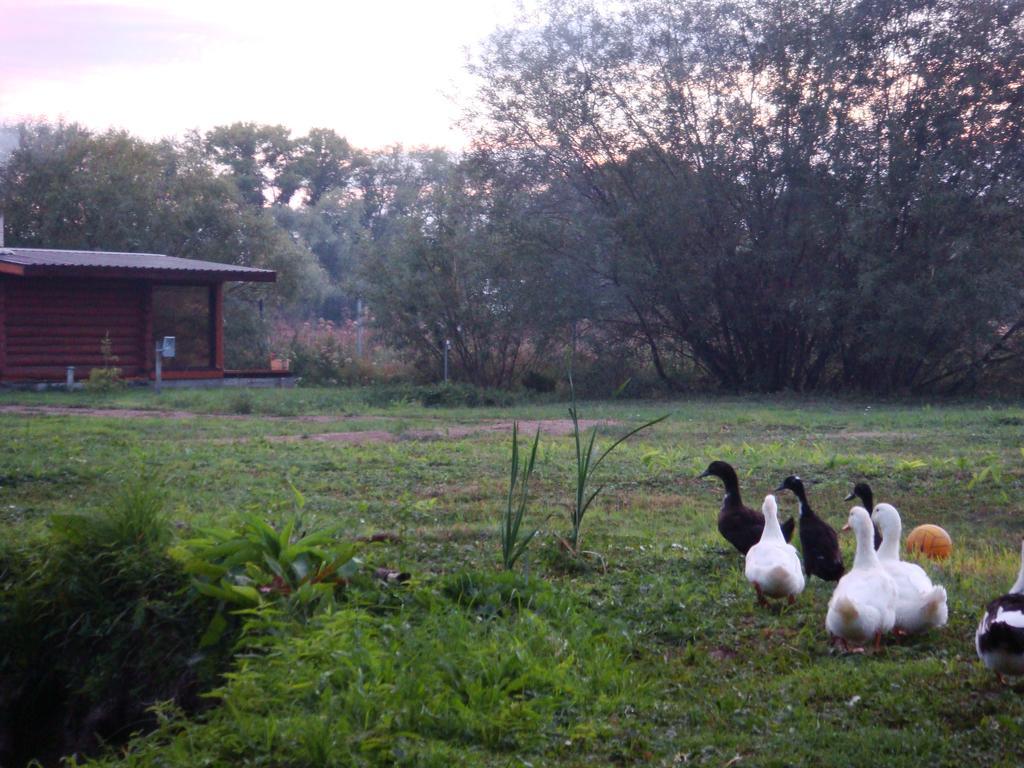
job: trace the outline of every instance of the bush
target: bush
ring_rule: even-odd
[[[307,323],[292,331],[287,343],[279,344],[279,355],[289,361],[291,372],[300,377],[304,384],[353,385],[367,385],[390,381],[409,375],[409,371],[393,357],[391,351],[374,344],[368,332],[364,331],[364,355],[360,357],[357,350],[357,329],[354,322],[338,324],[322,319],[313,324]]]
[[[100,349],[104,362],[103,366],[92,367],[85,385],[86,390],[95,393],[101,393],[115,391],[124,387],[125,383],[122,376],[123,370],[116,365],[119,359],[112,351],[112,342],[108,332],[100,342]]]
[[[213,610],[187,598],[188,578],[178,564],[164,553],[172,531],[163,513],[159,488],[143,479],[127,487],[99,513],[52,516],[50,530],[33,539],[7,543],[0,553],[0,738],[0,765],[21,765],[32,757],[51,762],[64,753],[90,751],[99,743],[123,740],[153,719],[147,709],[156,702],[170,699],[190,709],[199,706],[198,692],[210,685],[223,658],[222,652],[199,653],[198,641]]]
[[[268,367],[270,358],[269,325],[263,317],[259,307],[259,301],[252,286],[243,287],[240,291],[226,291],[224,298],[224,345],[225,367],[229,369],[262,369]]]
[[[552,376],[536,371],[529,371],[523,376],[522,381],[523,387],[538,393],[549,393],[555,391],[557,384],[556,379]]]

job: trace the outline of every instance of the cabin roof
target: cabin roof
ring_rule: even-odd
[[[212,262],[174,257],[161,254],[4,247],[0,249],[0,274],[24,276],[135,278],[145,280],[198,280],[202,282],[236,281],[253,282],[276,282],[276,271]]]

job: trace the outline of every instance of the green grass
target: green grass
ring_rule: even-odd
[[[570,436],[541,435],[525,525],[543,529],[517,564],[517,575],[500,575],[498,522],[508,492],[509,429],[445,439],[445,426],[567,418],[566,404],[553,402],[467,409],[367,405],[366,393],[354,390],[300,389],[238,392],[5,393],[0,404],[153,409],[152,418],[0,414],[0,522],[11,537],[41,531],[51,515],[97,509],[142,468],[162,479],[168,517],[182,539],[197,527],[230,524],[253,512],[272,518],[291,497],[289,480],[304,493],[306,524],[339,525],[352,536],[392,530],[402,541],[368,548],[367,561],[412,572],[411,585],[354,601],[307,624],[279,618],[253,625],[212,710],[192,719],[165,709],[162,726],[104,765],[728,765],[1016,765],[1024,729],[1024,702],[1018,689],[1000,687],[974,657],[973,632],[983,604],[1007,589],[1016,574],[1024,508],[1024,409],[1018,404],[901,404],[779,398],[580,403],[580,418],[616,421],[599,430],[598,449],[632,427],[671,410],[671,418],[619,447],[600,468],[609,485],[588,514],[581,547],[601,557],[571,562],[556,542],[570,531],[575,448]],[[793,608],[759,609],[742,574],[742,558],[726,549],[714,526],[722,490],[697,474],[715,457],[735,463],[751,506],[790,473],[800,473],[818,513],[838,527],[848,507],[842,500],[854,479],[867,476],[878,498],[900,508],[906,530],[926,521],[940,524],[952,533],[956,552],[950,562],[925,566],[950,592],[950,623],[943,631],[891,644],[878,656],[840,655],[829,651],[823,623],[830,587],[814,579]],[[368,430],[387,432],[394,441],[362,444],[301,439],[301,435]],[[201,419],[160,418],[160,409],[210,414]],[[780,496],[780,516],[796,512],[793,498]]]

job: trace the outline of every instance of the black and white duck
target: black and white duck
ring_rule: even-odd
[[[843,576],[845,569],[839,545],[838,536],[834,528],[816,514],[809,504],[803,482],[799,476],[791,475],[784,479],[775,492],[790,490],[799,500],[799,536],[803,552],[804,568],[809,576],[814,575],[826,581],[837,581]]]
[[[1017,579],[1008,593],[989,603],[976,632],[976,647],[979,657],[987,667],[995,672],[1002,683],[1005,675],[1024,675],[1024,542],[1022,542],[1021,565]]]
[[[859,482],[854,485],[852,492],[845,497],[844,501],[850,501],[856,498],[860,499],[867,511],[872,515],[874,508],[873,493],[869,484],[865,482]],[[874,546],[877,551],[880,547],[882,542],[882,535],[877,525],[874,525]]]
[[[761,538],[766,520],[762,513],[744,506],[740,494],[737,473],[731,465],[723,461],[713,461],[699,477],[715,476],[722,480],[725,490],[725,494],[718,518],[718,530],[738,551],[745,555]],[[785,540],[788,543],[792,538],[795,522],[792,517],[780,526]]]

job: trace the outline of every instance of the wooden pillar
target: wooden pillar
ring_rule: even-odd
[[[142,284],[141,292],[142,310],[142,322],[143,330],[141,343],[143,347],[141,357],[143,364],[142,377],[149,377],[155,373],[155,354],[154,350],[155,342],[153,336],[153,283],[147,282]]]
[[[223,372],[224,368],[224,322],[223,299],[223,283],[219,282],[211,286],[210,300],[211,310],[213,366],[216,370]]]

